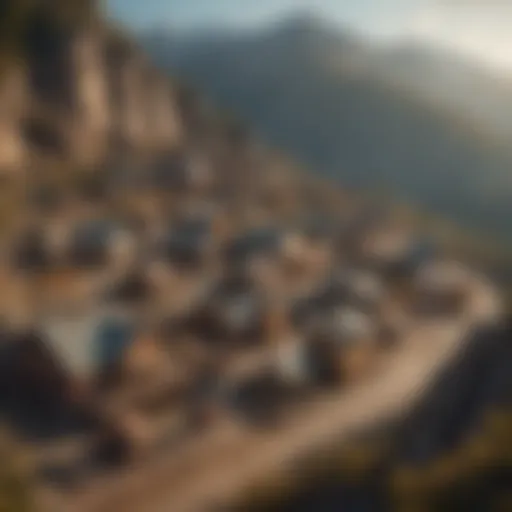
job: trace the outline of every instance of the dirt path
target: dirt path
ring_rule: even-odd
[[[347,390],[327,394],[306,405],[292,415],[284,426],[261,432],[251,431],[233,423],[225,422],[192,443],[171,453],[164,453],[158,458],[136,471],[127,471],[88,490],[65,508],[66,512],[187,512],[200,512],[229,501],[246,486],[261,478],[286,469],[298,455],[344,438],[354,432],[400,415],[410,408],[433,377],[463,346],[464,335],[476,319],[487,318],[494,313],[493,302],[484,288],[478,288],[472,306],[480,311],[481,315],[466,315],[460,320],[441,323],[425,323],[415,326],[398,349],[385,357],[378,371],[368,380]],[[487,307],[484,313],[480,305]]]

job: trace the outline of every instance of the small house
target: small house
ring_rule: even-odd
[[[331,274],[328,279],[319,285],[313,293],[295,302],[292,306],[292,317],[298,326],[306,328],[323,321],[324,315],[345,306],[349,306],[372,314],[378,311],[386,296],[386,291],[384,285],[378,276],[373,273],[358,270],[342,269]]]
[[[287,410],[302,397],[301,391],[284,380],[274,371],[269,370],[242,380],[232,387],[227,394],[227,400],[228,406],[235,415],[252,426],[263,427],[273,427],[286,417]]]
[[[302,386],[306,385],[310,382],[311,372],[307,343],[302,337],[295,335],[290,335],[280,339],[276,346],[276,368],[278,376],[288,385],[297,386]]]
[[[361,256],[364,264],[376,269],[385,269],[404,259],[409,249],[411,242],[410,236],[407,232],[397,229],[391,229],[383,227],[383,228],[372,230],[366,233],[362,241],[361,252]]]
[[[174,227],[165,235],[161,245],[163,254],[166,259],[172,263],[180,267],[191,267],[195,268],[204,264],[213,256],[215,241],[212,221],[208,218],[199,218],[186,219]]]
[[[270,258],[279,256],[285,234],[281,229],[269,227],[253,229],[240,235],[228,243],[225,249],[225,261],[228,266],[249,266],[251,262],[258,258]]]
[[[297,278],[299,281],[317,279],[328,271],[332,267],[334,253],[331,245],[330,240],[319,237],[307,236],[301,232],[294,234],[289,234],[283,242],[282,251],[282,267],[286,274],[293,278]]]
[[[456,262],[439,260],[420,267],[414,279],[415,310],[422,313],[428,313],[444,315],[450,315],[460,313],[464,307],[469,297],[472,280],[470,271]]]
[[[438,251],[435,242],[431,239],[424,236],[416,237],[406,232],[394,230],[396,231],[384,231],[374,234],[365,241],[363,263],[378,272],[385,277],[393,280],[403,278],[411,278],[415,272],[420,266],[432,261]]]
[[[59,264],[65,262],[66,257],[66,253],[70,239],[70,234],[72,229],[71,222],[63,216],[46,223],[44,228],[44,232],[47,248],[52,257]]]
[[[426,237],[421,237],[412,242],[403,260],[398,265],[398,272],[403,275],[410,277],[414,275],[418,269],[426,265],[435,261],[439,254],[439,248],[436,242],[430,238]]]
[[[201,328],[203,337],[217,339],[221,341],[252,341],[257,340],[262,330],[263,316],[263,299],[243,278],[239,280],[234,278],[222,283],[211,292],[201,306],[194,322],[196,326]]]
[[[92,219],[78,223],[71,234],[68,249],[68,259],[69,263],[75,266],[86,267],[95,267],[113,264],[117,266],[121,263],[128,261],[134,256],[135,246],[135,242],[130,232],[114,222],[106,219]]]
[[[73,314],[49,316],[40,320],[37,326],[20,340],[16,366],[20,382],[26,388],[39,393],[42,392],[51,399],[63,400],[70,403],[75,401],[86,402],[97,387],[103,382],[117,377],[119,366],[127,349],[135,339],[134,327],[130,319],[120,312],[94,311],[83,314]]]
[[[130,269],[116,280],[106,292],[106,298],[115,303],[130,305],[142,304],[153,296],[154,289],[153,282],[148,272],[144,268],[136,267]]]
[[[304,331],[311,332],[317,325],[322,323],[327,313],[335,308],[345,305],[349,301],[350,295],[346,273],[339,272],[331,275],[329,279],[316,286],[312,292],[293,301],[291,305],[291,319],[296,328]]]
[[[252,338],[256,337],[260,329],[261,319],[261,302],[255,294],[246,293],[222,298],[214,306],[216,311],[220,328],[225,332],[228,339],[239,338]]]
[[[374,273],[355,270],[349,273],[348,281],[349,302],[354,306],[369,313],[376,313],[386,298],[386,288],[380,277]]]
[[[374,359],[378,334],[377,327],[369,316],[362,312],[349,307],[341,307],[326,314],[322,324],[316,334],[312,336],[311,355],[312,360],[324,376],[328,374],[331,381],[337,374],[340,381],[353,382],[368,373],[372,366]]]

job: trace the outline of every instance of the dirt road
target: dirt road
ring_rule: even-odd
[[[110,512],[120,510],[126,512],[201,512],[227,502],[253,482],[274,472],[285,471],[298,455],[333,442],[338,442],[351,433],[399,416],[410,408],[433,377],[463,346],[465,335],[475,323],[493,317],[497,304],[484,286],[477,286],[470,307],[471,313],[450,321],[424,322],[415,325],[402,344],[394,352],[387,354],[377,372],[369,379],[349,389],[324,395],[305,405],[291,415],[285,425],[266,431],[254,431],[226,421],[192,443],[162,455],[138,470],[128,470],[87,490],[66,506],[66,512]]]

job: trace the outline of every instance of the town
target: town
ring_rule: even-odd
[[[497,293],[483,277],[459,263],[432,239],[388,210],[351,196],[326,183],[302,176],[253,141],[235,132],[219,141],[189,145],[146,160],[123,159],[60,188],[36,181],[28,188],[25,210],[2,251],[1,360],[2,409],[25,441],[36,466],[41,491],[54,510],[105,510],[126,474],[143,475],[153,466],[152,486],[160,477],[163,489],[175,488],[179,494],[184,473],[193,489],[193,468],[199,454],[201,471],[220,472],[221,460],[245,446],[263,454],[266,431],[291,439],[308,417],[323,418],[336,431],[338,420],[328,420],[330,414],[352,416],[337,402],[321,406],[324,400],[348,396],[364,382],[374,382],[384,362],[400,358],[399,353],[425,327],[452,325],[450,339],[461,340],[469,328],[500,313]],[[158,462],[175,457],[187,469],[157,472]],[[177,501],[172,510],[199,510],[184,499],[182,508]],[[420,343],[435,344],[425,334]],[[114,510],[130,510],[126,504]]]

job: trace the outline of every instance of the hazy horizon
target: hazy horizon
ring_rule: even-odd
[[[506,4],[498,0],[477,1],[473,0],[353,0],[342,2],[335,0],[262,0],[256,4],[245,0],[219,0],[215,2],[204,0],[146,0],[143,4],[137,0],[107,0],[108,10],[112,16],[133,29],[140,30],[155,28],[183,31],[242,30],[261,28],[304,12],[310,12],[328,20],[341,28],[347,28],[366,37],[385,43],[391,43],[405,40],[437,46],[477,60],[487,66],[512,73],[512,33],[509,29],[512,23],[512,3]]]

